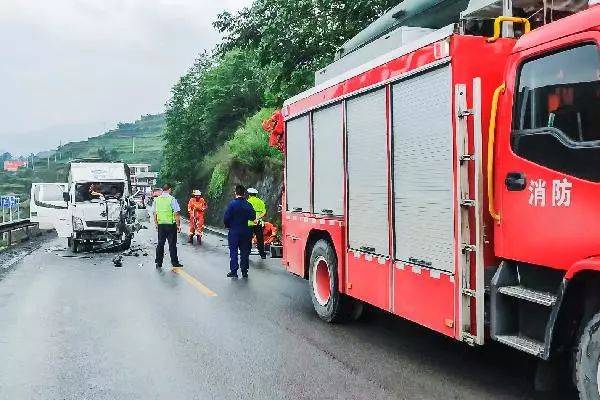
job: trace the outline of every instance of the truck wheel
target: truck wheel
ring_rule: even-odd
[[[347,297],[340,293],[338,288],[337,261],[335,251],[328,241],[321,239],[316,242],[312,249],[309,266],[309,278],[311,298],[315,310],[321,319],[327,322],[338,322],[343,320],[358,319],[362,311],[362,303]]]
[[[71,237],[69,238],[68,239],[68,246],[72,253],[77,253],[79,252],[79,244],[77,239]]]
[[[574,377],[580,400],[600,400],[600,394],[600,312],[594,315],[581,329],[576,350],[574,364]]]

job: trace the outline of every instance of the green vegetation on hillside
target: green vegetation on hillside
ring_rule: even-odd
[[[147,162],[152,164],[152,169],[157,171],[160,167],[161,157],[163,148],[162,135],[165,124],[164,114],[146,115],[132,123],[119,123],[116,128],[96,137],[93,137],[83,141],[67,143],[57,150],[63,161],[80,158],[98,157],[108,160],[121,160],[128,163]]]
[[[159,171],[163,148],[162,135],[165,124],[165,118],[163,114],[157,115],[146,115],[132,123],[119,123],[116,129],[111,130],[99,136],[90,138],[83,141],[67,143],[56,150],[43,152],[35,156],[29,157],[29,161],[33,160],[33,165],[26,169],[21,169],[16,172],[0,172],[0,194],[17,194],[25,201],[29,196],[32,182],[66,182],[66,166],[71,159],[92,158],[98,158],[109,161],[114,160],[120,160],[130,163],[136,163],[143,162],[152,164],[152,170]],[[135,140],[135,152],[132,150]]]
[[[208,188],[209,200],[222,203],[223,187],[227,184],[230,171],[240,172],[241,166],[253,175],[280,177],[282,168],[280,156],[267,146],[267,135],[261,130],[260,121],[265,118],[286,99],[312,86],[314,82],[314,72],[330,62],[337,48],[398,2],[398,0],[358,0],[351,2],[340,0],[255,0],[252,5],[234,14],[222,12],[213,24],[225,37],[211,55],[203,54],[173,88],[171,98],[167,105],[164,161],[161,173],[162,179],[177,183],[176,194],[183,200],[193,187]]]

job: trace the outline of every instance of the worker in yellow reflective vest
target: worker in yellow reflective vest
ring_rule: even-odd
[[[250,188],[247,190],[248,196],[248,201],[252,206],[256,214],[256,219],[252,221],[248,221],[248,226],[252,229],[254,234],[256,237],[256,242],[257,248],[262,259],[266,259],[266,255],[264,247],[263,222],[263,219],[266,213],[266,209],[264,201],[258,197],[258,190],[254,188]]]
[[[165,242],[168,242],[171,262],[173,267],[183,267],[180,263],[178,258],[176,245],[178,232],[181,231],[180,207],[177,201],[171,194],[171,185],[165,184],[161,195],[156,198],[154,202],[154,220],[158,234],[158,241],[156,251],[156,269],[162,268]]]

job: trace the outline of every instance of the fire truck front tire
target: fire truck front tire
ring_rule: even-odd
[[[581,330],[575,354],[574,367],[574,377],[580,400],[600,400],[600,311],[589,320]]]
[[[309,270],[309,278],[311,298],[315,310],[320,318],[327,322],[338,322],[350,319],[357,319],[362,311],[362,303],[355,302],[354,300],[345,296],[339,292],[337,267],[338,267],[336,254],[334,249],[328,241],[320,239],[313,246],[310,257]]]

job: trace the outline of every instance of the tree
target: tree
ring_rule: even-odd
[[[259,65],[265,69],[270,79],[267,96],[270,106],[279,106],[284,100],[311,86],[314,82],[314,72],[331,62],[335,51],[347,40],[355,35],[390,8],[398,4],[399,0],[355,0],[351,2],[344,0],[255,0],[250,7],[245,8],[233,15],[227,12],[220,13],[214,23],[215,28],[225,35],[223,42],[217,48],[219,55],[237,48],[256,50]]]
[[[229,139],[242,120],[258,110],[263,103],[263,76],[256,63],[256,55],[253,51],[232,50],[219,57],[214,57],[203,53],[196,61],[194,65],[178,82],[172,89],[171,98],[167,104],[166,117],[166,127],[163,137],[165,141],[164,162],[161,173],[164,179],[179,181],[189,180],[193,177],[197,166],[204,156],[215,150]]]
[[[117,161],[119,158],[119,154],[117,150],[115,149],[108,150],[104,147],[98,149],[98,156],[102,161],[106,161],[108,162],[113,161]]]
[[[187,73],[181,77],[172,89],[170,99],[166,105],[166,127],[163,136],[165,144],[160,179],[178,184],[177,193],[188,193],[190,188],[200,183],[210,184],[216,194],[228,175],[229,159],[255,170],[264,169],[265,162],[276,167],[268,171],[279,174],[280,162],[266,144],[266,137],[260,127],[261,114],[254,115],[261,109],[280,107],[284,100],[313,85],[315,71],[331,62],[337,48],[398,2],[394,0],[254,0],[252,5],[234,14],[226,12],[220,14],[213,24],[225,37],[212,54],[202,53]],[[226,161],[213,162],[221,154]]]

